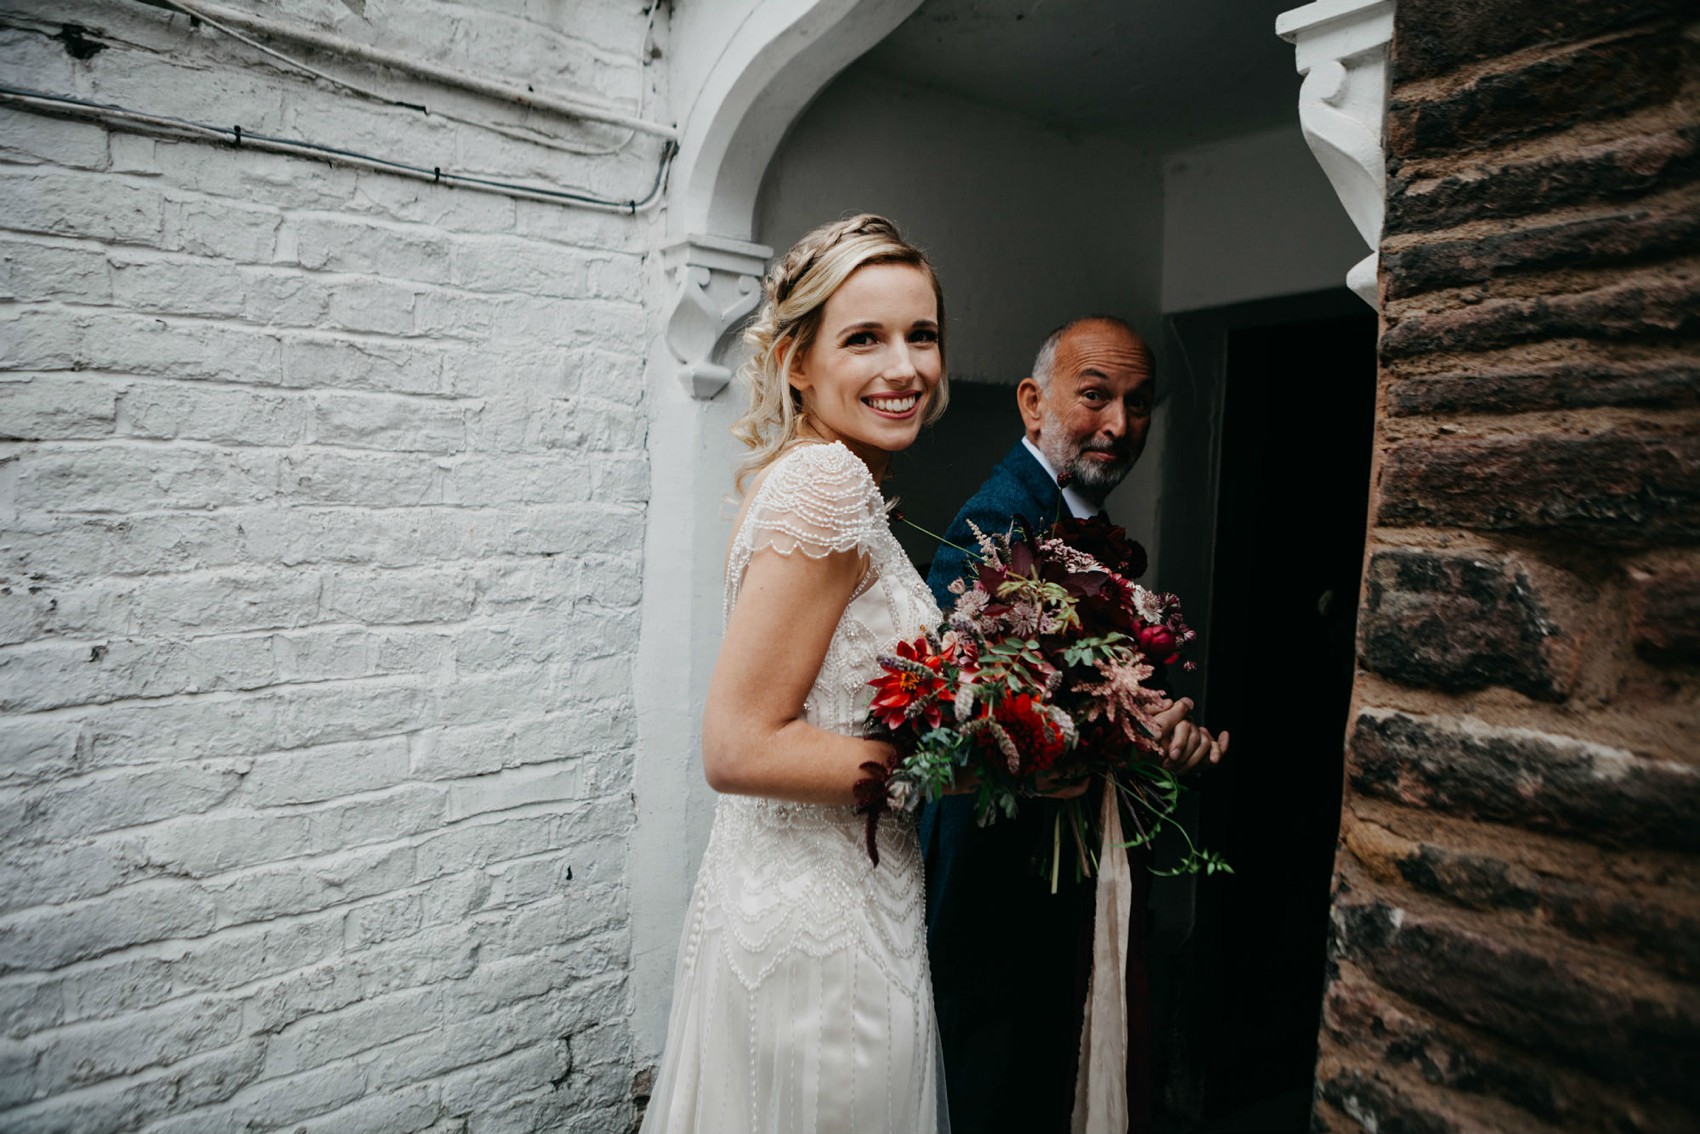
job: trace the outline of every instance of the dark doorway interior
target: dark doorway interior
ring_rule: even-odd
[[[1232,312],[1182,328],[1182,343],[1218,363],[1220,399],[1206,395],[1221,421],[1208,617],[1208,662],[1200,689],[1207,723],[1232,730],[1231,757],[1199,780],[1200,830],[1207,844],[1231,861],[1235,875],[1197,883],[1193,936],[1152,977],[1170,986],[1157,989],[1160,1128],[1195,1132],[1307,1130],[1324,962],[1330,877],[1338,828],[1344,734],[1353,672],[1355,617],[1362,561],[1374,416],[1376,319],[1366,308],[1343,310],[1329,297],[1304,316],[1290,307]]]
[[[1234,733],[1230,759],[1194,782],[1187,822],[1236,867],[1227,878],[1155,880],[1149,967],[1153,1003],[1155,1114],[1158,1130],[1215,1133],[1307,1130],[1325,945],[1328,892],[1338,820],[1342,749],[1352,674],[1354,627],[1365,527],[1374,406],[1376,319],[1355,296],[1342,290],[1176,316],[1158,364],[1167,410],[1160,575],[1154,584],[1181,593],[1192,621],[1207,637],[1206,665],[1174,691],[1195,696],[1203,720]],[[940,533],[1021,432],[1012,386],[955,383],[949,413],[894,463],[891,487],[912,521]],[[936,545],[930,538],[901,523],[894,528],[923,573]]]
[[[893,459],[889,491],[897,497],[904,516],[919,528],[903,523],[893,524],[893,530],[924,578],[937,547],[937,541],[918,528],[942,535],[964,503],[973,495],[1009,449],[1023,434],[1023,425],[1016,405],[1014,385],[953,381],[949,409],[939,421],[923,430],[915,445]]]

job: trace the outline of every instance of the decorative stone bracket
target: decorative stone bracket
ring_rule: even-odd
[[[1373,307],[1378,307],[1378,252],[1385,207],[1385,164],[1383,141],[1388,85],[1388,52],[1393,33],[1394,0],[1319,0],[1277,16],[1276,33],[1295,46],[1297,69],[1305,78],[1299,94],[1299,117],[1304,136],[1357,229],[1370,248],[1370,254],[1348,271],[1346,285]]]
[[[729,384],[733,372],[719,361],[728,335],[757,305],[761,296],[761,280],[773,250],[760,244],[705,235],[695,235],[663,249],[663,265],[675,285],[665,326],[665,340],[670,351],[679,363],[678,377],[695,399],[711,399]]]

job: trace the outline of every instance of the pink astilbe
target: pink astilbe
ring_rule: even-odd
[[[1110,573],[1107,568],[1091,555],[1069,545],[1059,538],[1051,538],[1041,541],[1040,547],[1043,554],[1048,558],[1058,563],[1071,574],[1084,574],[1094,572]]]
[[[1101,716],[1116,725],[1127,739],[1143,751],[1160,754],[1161,750],[1153,738],[1158,730],[1151,718],[1167,704],[1164,694],[1143,684],[1154,672],[1152,665],[1141,661],[1130,664],[1112,661],[1098,661],[1094,667],[1104,680],[1097,682],[1077,682],[1073,690],[1092,698],[1083,706],[1087,719],[1096,720]]]

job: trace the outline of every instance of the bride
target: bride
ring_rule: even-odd
[[[745,339],[755,352],[743,371],[751,402],[733,433],[752,450],[737,479],[744,496],[726,564],[724,637],[712,677],[702,731],[703,770],[720,799],[682,934],[667,1043],[643,1127],[644,1134],[935,1131],[947,1126],[924,936],[921,856],[909,816],[885,816],[878,828],[878,865],[871,864],[856,798],[884,801],[879,772],[892,748],[860,737],[877,655],[937,624],[938,608],[891,533],[878,485],[892,454],[907,447],[946,404],[943,295],[926,257],[882,217],[863,215],[819,227],[798,242],[765,280],[764,303]]]

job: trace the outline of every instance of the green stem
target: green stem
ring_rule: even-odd
[[[1076,881],[1092,876],[1095,867],[1082,832],[1080,809],[1077,800],[1070,800],[1068,806],[1071,823],[1071,828],[1078,854],[1078,863],[1076,874]]]
[[[976,562],[982,561],[982,557],[977,553],[952,542],[945,538],[903,517],[900,521],[906,525],[946,546],[950,547],[961,552]]]

